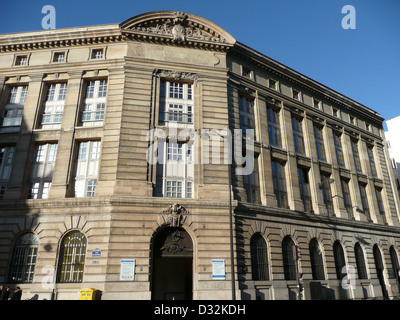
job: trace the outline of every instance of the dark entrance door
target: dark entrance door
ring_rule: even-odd
[[[159,300],[188,300],[192,299],[192,279],[193,249],[191,237],[184,229],[175,227],[169,227],[160,231],[155,237],[153,244],[152,293],[152,299]]]

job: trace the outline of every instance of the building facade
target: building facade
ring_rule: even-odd
[[[9,286],[20,285],[26,298],[78,299],[81,288],[92,288],[101,292],[101,299],[232,299],[232,290],[238,299],[357,299],[399,296],[399,265],[400,237],[398,195],[395,191],[382,125],[383,120],[378,113],[246,46],[216,24],[196,15],[171,11],[143,13],[118,24],[0,35],[1,124],[0,129],[0,282]],[[232,261],[230,245],[232,239],[234,257]],[[299,282],[305,289],[298,293]]]
[[[389,156],[391,160],[392,170],[393,168],[394,174],[395,184],[398,192],[400,195],[400,143],[397,138],[400,134],[398,126],[400,125],[400,116],[390,119],[385,121],[388,129],[385,133],[386,140],[387,140]]]

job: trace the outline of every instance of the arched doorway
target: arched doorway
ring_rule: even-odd
[[[191,237],[183,228],[177,227],[166,227],[158,232],[153,239],[152,248],[152,299],[157,300],[192,300],[193,269],[193,245]]]

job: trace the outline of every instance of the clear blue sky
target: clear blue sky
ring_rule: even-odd
[[[208,19],[224,28],[239,41],[305,75],[377,111],[386,119],[394,118],[400,114],[400,0],[248,0],[244,1],[232,0],[184,0],[111,0],[66,0],[19,0],[9,1],[1,0],[2,19],[0,21],[0,33],[10,33],[37,30],[41,30],[41,21],[44,16],[41,12],[42,7],[48,3],[56,8],[56,28],[118,23],[138,14],[155,10],[173,10],[189,12]],[[346,5],[353,5],[356,10],[356,30],[344,30],[341,23],[343,16],[342,7]]]

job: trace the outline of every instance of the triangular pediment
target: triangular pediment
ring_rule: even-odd
[[[137,40],[150,41],[164,40],[170,43],[186,45],[192,45],[196,43],[201,43],[211,45],[210,47],[223,47],[232,46],[236,41],[229,33],[217,25],[206,19],[195,15],[182,12],[170,11],[156,11],[139,15],[131,18],[120,24],[121,30],[125,31],[125,34],[130,35]]]

